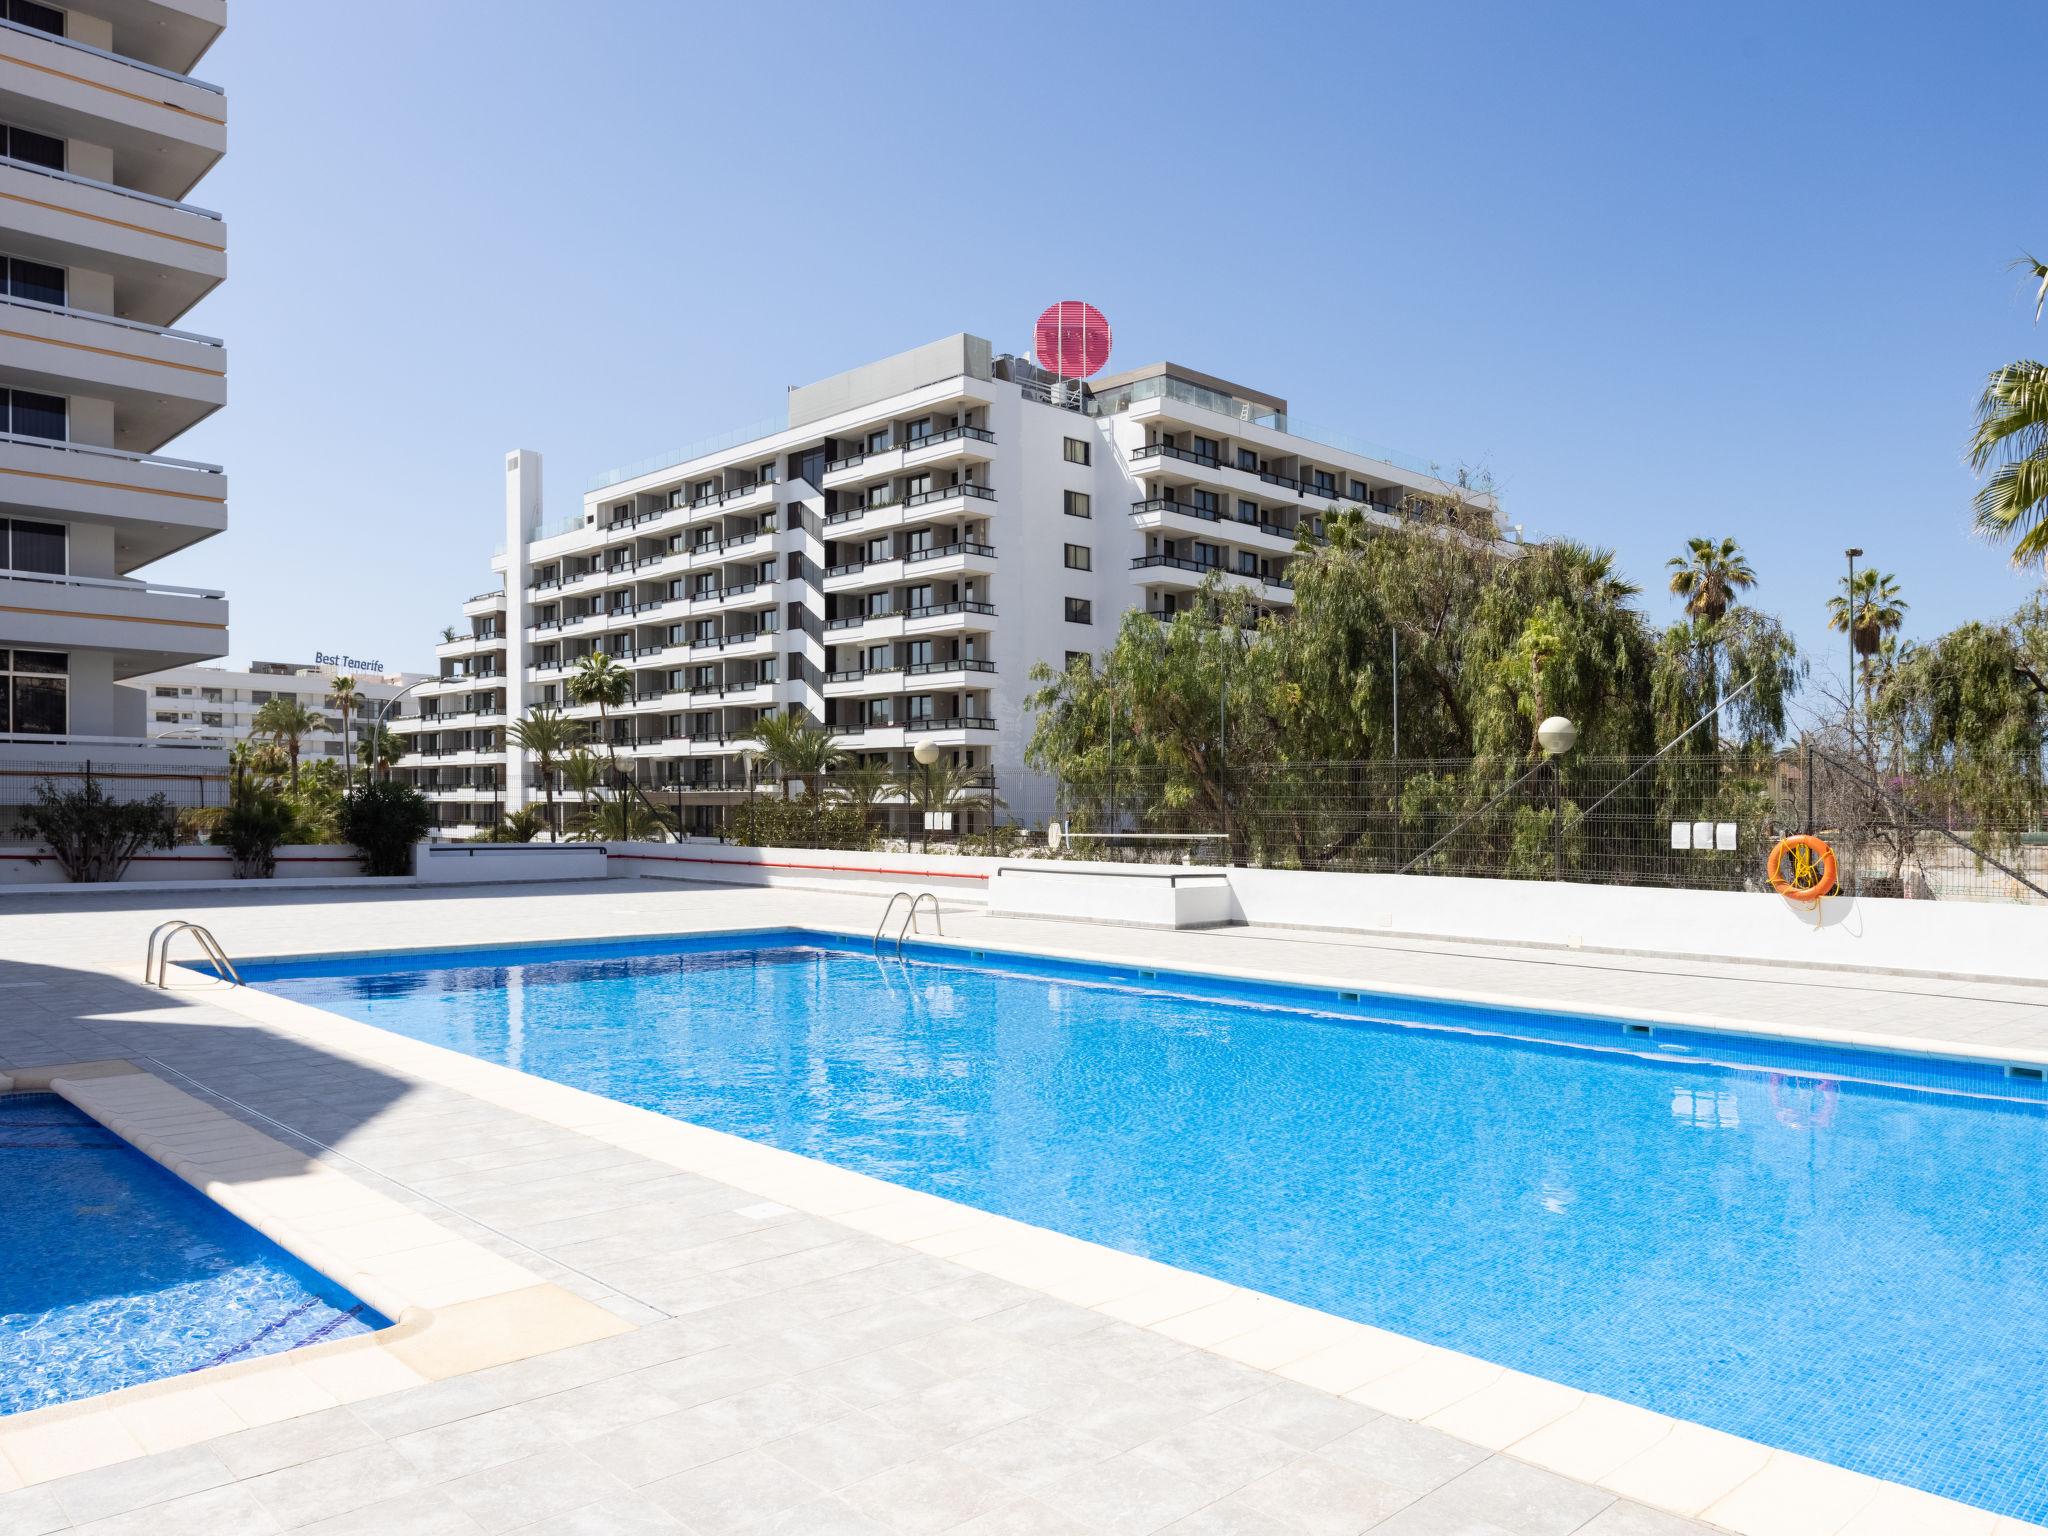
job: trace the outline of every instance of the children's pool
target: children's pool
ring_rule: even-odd
[[[0,1206],[6,1212],[0,1257],[0,1416],[388,1326],[387,1320],[53,1093],[0,1093]]]
[[[2028,1520],[2048,1519],[2048,1093],[2000,1068],[1528,1012],[920,947],[905,961],[875,959],[867,939],[791,931],[577,947],[244,965],[253,985],[405,1035],[1495,1361],[1520,1370]]]

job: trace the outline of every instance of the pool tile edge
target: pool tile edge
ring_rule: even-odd
[[[901,1186],[818,1159],[773,1148],[408,1038],[297,1002],[244,988],[211,993],[207,1001],[246,1017],[675,1167],[1039,1292],[1403,1419],[1428,1424],[1480,1446],[1674,1515],[1702,1520],[1741,1536],[1891,1536],[1894,1531],[2010,1536],[2048,1529],[1600,1396],[1188,1271]],[[1702,1452],[1661,1467],[1651,1454],[1675,1436]],[[1290,1357],[1281,1341],[1290,1334],[1306,1346]],[[1625,1424],[1634,1429],[1618,1454],[1615,1437]],[[1335,1384],[1363,1371],[1348,1388]]]
[[[0,1091],[50,1091],[60,1096],[283,1248],[393,1319],[388,1329],[178,1375],[0,1418],[0,1492],[38,1483],[632,1330],[624,1319],[430,1222],[389,1197],[283,1144],[126,1061],[12,1070],[0,1076]],[[367,1252],[331,1219],[339,1212],[360,1212],[367,1223],[401,1217],[432,1230],[438,1255],[432,1270],[392,1262],[422,1248]]]

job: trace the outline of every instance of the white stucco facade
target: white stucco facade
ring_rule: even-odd
[[[1107,648],[1125,611],[1175,612],[1216,569],[1271,611],[1292,604],[1286,572],[1301,532],[1320,537],[1323,519],[1346,508],[1393,524],[1413,497],[1460,495],[1497,514],[1492,494],[1290,432],[1286,400],[1169,363],[1065,386],[974,336],[958,335],[791,392],[788,428],[599,480],[564,527],[542,524],[539,453],[509,454],[500,586],[465,603],[463,631],[440,648],[445,678],[420,694],[460,706],[409,725],[421,743],[409,767],[451,823],[483,823],[540,796],[530,765],[506,748],[506,726],[533,704],[553,704],[597,727],[597,709],[569,702],[566,686],[578,657],[604,649],[634,672],[636,699],[608,715],[613,748],[645,790],[706,831],[745,789],[737,743],[763,714],[798,708],[832,729],[849,762],[881,761],[900,771],[924,742],[990,781],[1013,819],[1038,823],[1053,811],[1051,783],[1026,767],[1032,668]]]

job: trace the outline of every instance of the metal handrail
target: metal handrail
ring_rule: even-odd
[[[154,966],[154,983],[161,989],[168,989],[167,970],[170,944],[180,932],[191,931],[205,952],[203,958],[214,967],[219,978],[237,986],[244,985],[236,969],[217,940],[206,927],[189,920],[179,919],[161,924],[150,934],[146,951],[144,983],[150,985]]]
[[[892,894],[874,935],[873,950],[875,957],[879,958],[879,950],[880,940],[898,899],[910,899],[912,903],[912,912],[914,917],[916,901],[910,892],[900,890]]]
[[[896,958],[901,959],[906,934],[914,931],[922,934],[915,926],[920,903],[929,899],[933,907],[936,936],[944,938],[939,906],[934,893],[927,891],[914,896],[903,928],[899,930],[896,942]]]

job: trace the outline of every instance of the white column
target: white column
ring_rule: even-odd
[[[527,645],[523,636],[531,623],[529,542],[542,525],[542,454],[532,450],[516,450],[506,457],[505,546],[507,552],[504,573],[506,601],[506,728],[504,805],[507,813],[521,809],[529,800],[527,755],[511,744],[510,729],[531,704]]]

